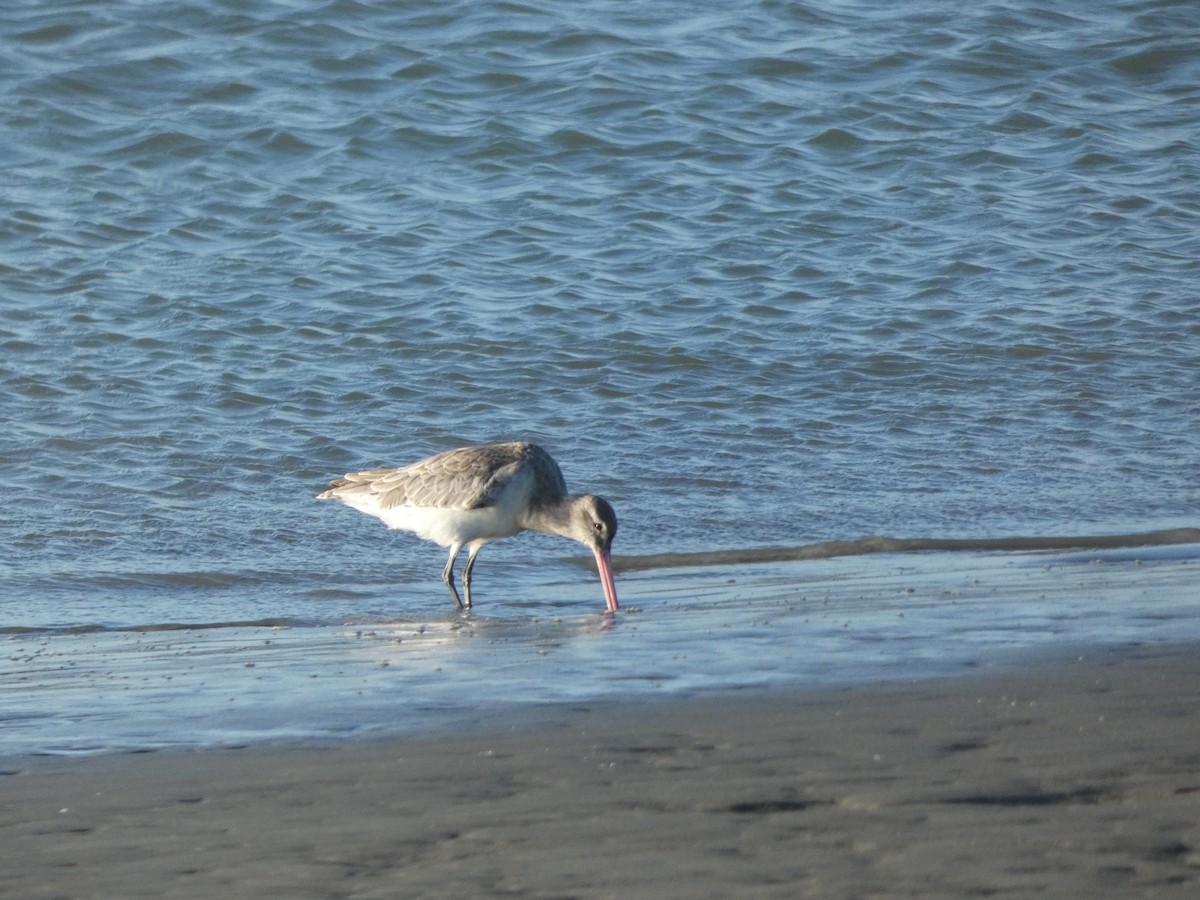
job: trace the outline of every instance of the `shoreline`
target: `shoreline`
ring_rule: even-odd
[[[710,570],[634,575],[627,578],[626,607],[615,620],[587,612],[593,586],[567,577],[544,586],[560,600],[501,603],[467,619],[432,607],[394,619],[380,613],[330,618],[328,623],[217,628],[192,626],[165,630],[111,630],[53,635],[8,635],[4,670],[8,685],[0,730],[0,762],[28,754],[83,755],[249,745],[354,741],[513,721],[536,724],[559,704],[598,708],[609,702],[647,701],[773,690],[809,691],[910,678],[975,677],[1062,656],[1077,648],[1200,641],[1195,581],[1198,544],[1180,548],[1062,554],[884,554],[856,559],[726,568],[717,579]]]
[[[1181,644],[1051,652],[1021,671],[978,672],[927,681],[569,705],[534,712],[513,725],[308,745],[3,760],[0,811],[0,897],[206,897],[224,889],[240,896],[338,897],[440,896],[712,897],[1045,895],[1059,897],[1191,896],[1200,882],[1200,753],[1194,743],[1200,715],[1200,645]]]
[[[625,555],[612,558],[614,571],[621,573],[684,567],[714,567],[830,559],[880,554],[944,553],[1033,553],[1154,549],[1200,544],[1200,528],[1178,527],[1153,531],[1117,534],[1066,536],[1011,536],[991,538],[901,538],[877,535],[853,539],[833,540],[788,547],[747,548],[713,551],[677,552],[646,555]],[[573,561],[586,567],[590,562],[586,557],[574,557]]]

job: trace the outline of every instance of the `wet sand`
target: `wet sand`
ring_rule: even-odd
[[[778,897],[1194,897],[1200,882],[1200,647],[1186,646],[1064,652],[1021,671],[909,684],[537,710],[502,731],[448,733],[319,747],[269,747],[83,758],[27,758],[0,762],[0,897],[387,897],[679,898]]]

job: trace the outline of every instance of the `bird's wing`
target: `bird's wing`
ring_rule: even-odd
[[[473,509],[492,505],[498,493],[520,474],[525,464],[525,454],[518,448],[502,445],[447,451],[406,467],[362,473],[358,477],[370,479],[372,492],[379,494],[380,509],[388,509],[405,506],[464,509]]]
[[[355,495],[372,495],[380,511],[405,506],[433,508],[474,509],[494,505],[499,495],[517,479],[530,479],[529,489],[539,496],[556,497],[565,494],[565,484],[560,470],[552,457],[539,447],[524,442],[514,442],[446,451],[405,467],[371,470],[349,474],[334,483],[321,497],[342,499]]]

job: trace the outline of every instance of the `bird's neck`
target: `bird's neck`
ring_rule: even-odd
[[[531,507],[525,514],[523,524],[526,529],[575,539],[572,528],[574,507],[577,497],[569,495],[561,498],[558,502]]]

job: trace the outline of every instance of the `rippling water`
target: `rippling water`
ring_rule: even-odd
[[[1180,2],[911,4],[735,2],[721,5],[515,2],[366,3],[82,2],[65,7],[24,0],[0,10],[0,422],[2,628],[39,631],[275,620],[329,626],[348,617],[442,614],[441,553],[311,499],[329,477],[486,439],[534,438],[560,457],[570,486],[608,495],[622,516],[617,555],[787,545],[875,534],[970,537],[1127,531],[1196,524],[1200,483],[1200,7]],[[491,614],[521,620],[531,604],[567,612],[591,609],[599,595],[556,540],[529,537],[485,550],[475,588]],[[655,585],[629,578],[621,599],[652,614]]]

